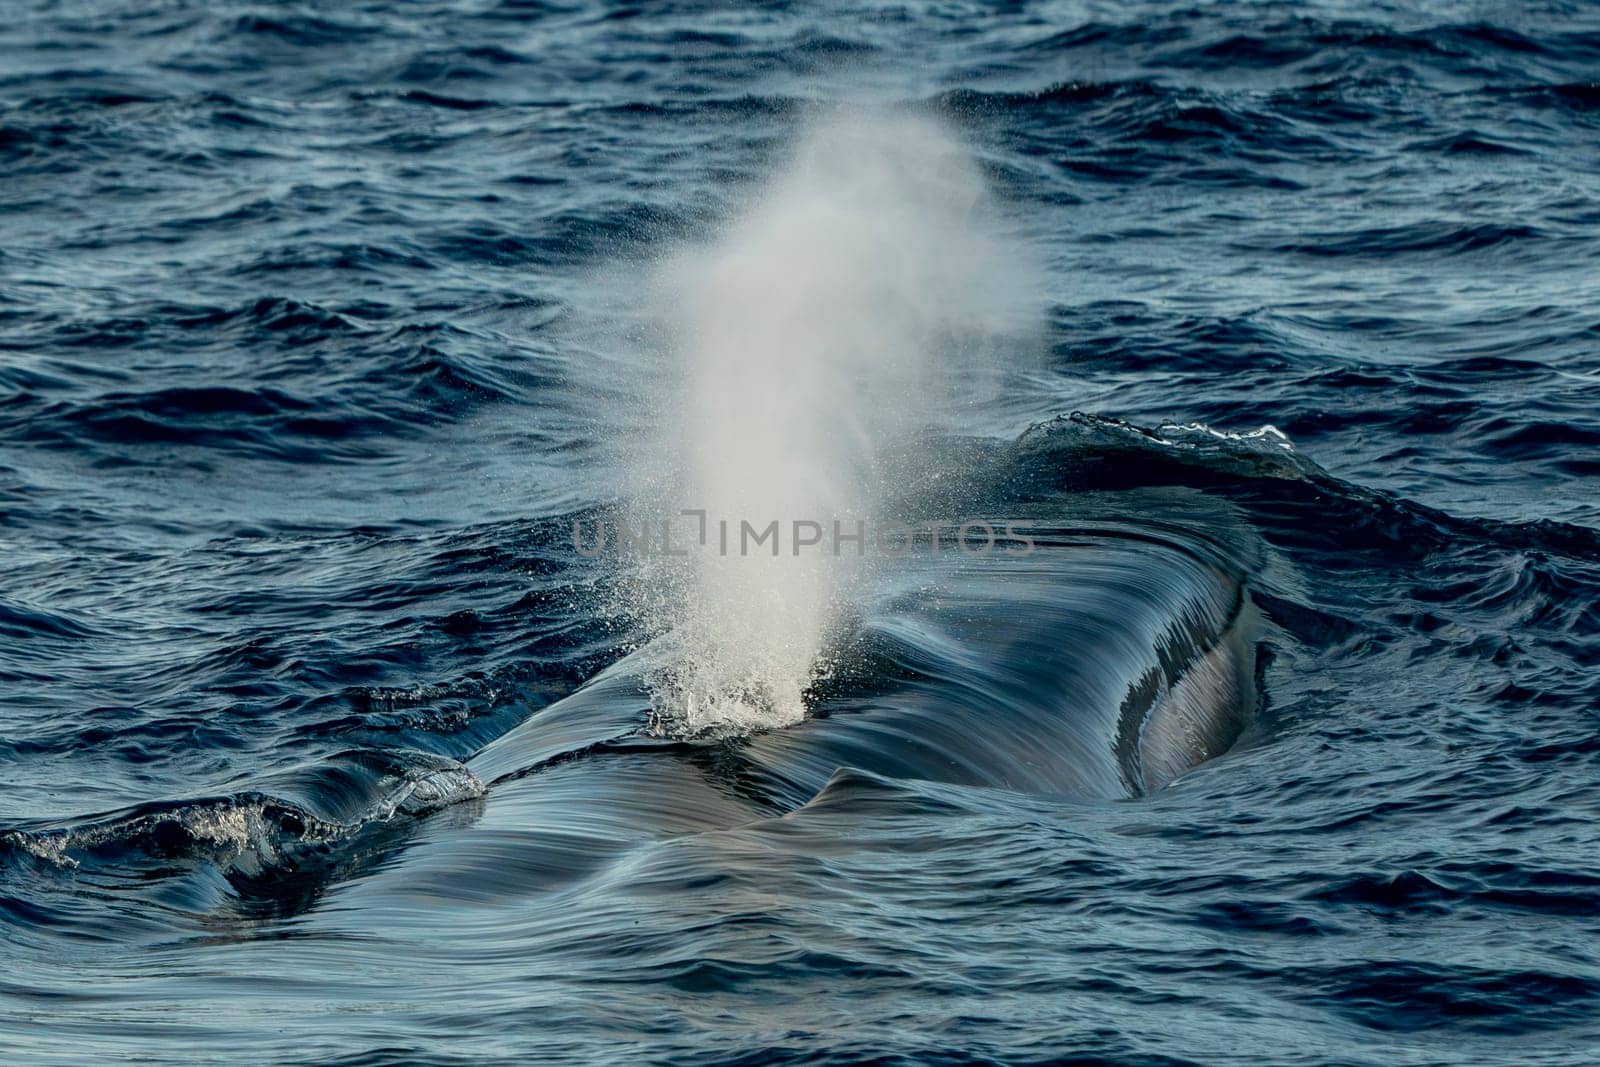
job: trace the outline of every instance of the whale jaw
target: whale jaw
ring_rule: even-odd
[[[1260,695],[1256,680],[1256,638],[1260,615],[1241,587],[1236,611],[1226,626],[1203,644],[1192,644],[1186,637],[1168,645],[1158,663],[1131,687],[1123,706],[1123,723],[1116,750],[1127,788],[1133,795],[1144,795],[1159,790],[1190,770],[1226,752],[1238,740],[1259,706]]]

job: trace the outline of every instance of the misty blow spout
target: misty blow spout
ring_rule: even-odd
[[[883,518],[892,456],[915,435],[952,426],[955,417],[988,392],[1022,351],[1040,316],[1025,251],[1008,238],[973,156],[940,124],[928,116],[884,109],[854,109],[814,116],[781,166],[712,242],[669,259],[661,283],[670,295],[678,375],[662,424],[666,439],[639,480],[650,484],[663,514],[691,507],[761,526],[771,521]],[[822,649],[855,597],[863,567],[846,557],[786,554],[772,557],[697,551],[679,565],[659,564],[649,576],[660,629],[676,632],[680,658],[654,674],[653,690],[664,715],[691,730],[727,724],[754,727],[791,724],[803,716],[802,693],[827,670]]]

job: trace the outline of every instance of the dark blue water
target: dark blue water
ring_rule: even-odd
[[[813,5],[438,3],[198,4],[0,4],[0,1048],[8,1062],[474,1063],[1592,1063],[1600,1053],[1600,167],[1600,8],[1590,3]],[[926,110],[959,131],[1043,266],[1049,355],[986,405],[942,461],[991,474],[960,506],[1037,520],[1054,551],[1013,572],[926,569],[885,582],[861,608],[854,660],[813,694],[813,719],[792,729],[685,742],[632,730],[634,695],[564,698],[640,641],[606,605],[625,575],[573,553],[568,531],[623,491],[601,459],[626,432],[578,388],[630,271],[714,226],[772,166],[812,106],[846,96]],[[1251,612],[1248,721],[1171,785],[1130,774],[1125,740],[1072,717],[1118,707],[1119,665],[1231,646]]]

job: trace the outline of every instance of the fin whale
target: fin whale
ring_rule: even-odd
[[[709,750],[740,785],[736,796],[757,811],[803,805],[842,767],[889,777],[1104,798],[1146,794],[1230,747],[1244,728],[1257,702],[1254,652],[1257,621],[1235,551],[1221,552],[1202,538],[1168,539],[1151,529],[1101,515],[1071,524],[1029,525],[1035,549],[1023,558],[998,555],[954,562],[933,580],[919,569],[868,604],[852,642],[865,652],[845,673],[868,679],[824,687],[815,694],[813,715],[792,727],[698,742],[649,737],[641,728],[649,716],[649,698],[640,681],[651,653],[648,648],[614,665],[481,749],[466,765],[486,786],[527,777],[582,756],[599,761],[656,754],[670,760]]]

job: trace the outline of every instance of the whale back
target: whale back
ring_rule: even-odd
[[[1253,546],[1243,526],[1211,504],[1197,512],[1191,495],[1168,491],[1079,500],[1074,522],[1044,521],[1023,509],[1007,521],[1030,541],[972,556],[958,552],[897,563],[897,570],[878,574],[875,596],[860,605],[854,626],[838,639],[840,675],[815,688],[809,717],[792,727],[744,735],[677,738],[653,734],[646,677],[663,650],[647,648],[623,660],[485,748],[467,764],[484,781],[529,775],[580,756],[651,754],[711,768],[725,792],[755,812],[786,810],[806,803],[842,768],[891,777],[1103,798],[1134,796],[1158,788],[1234,743],[1255,706],[1254,614],[1245,583]]]

